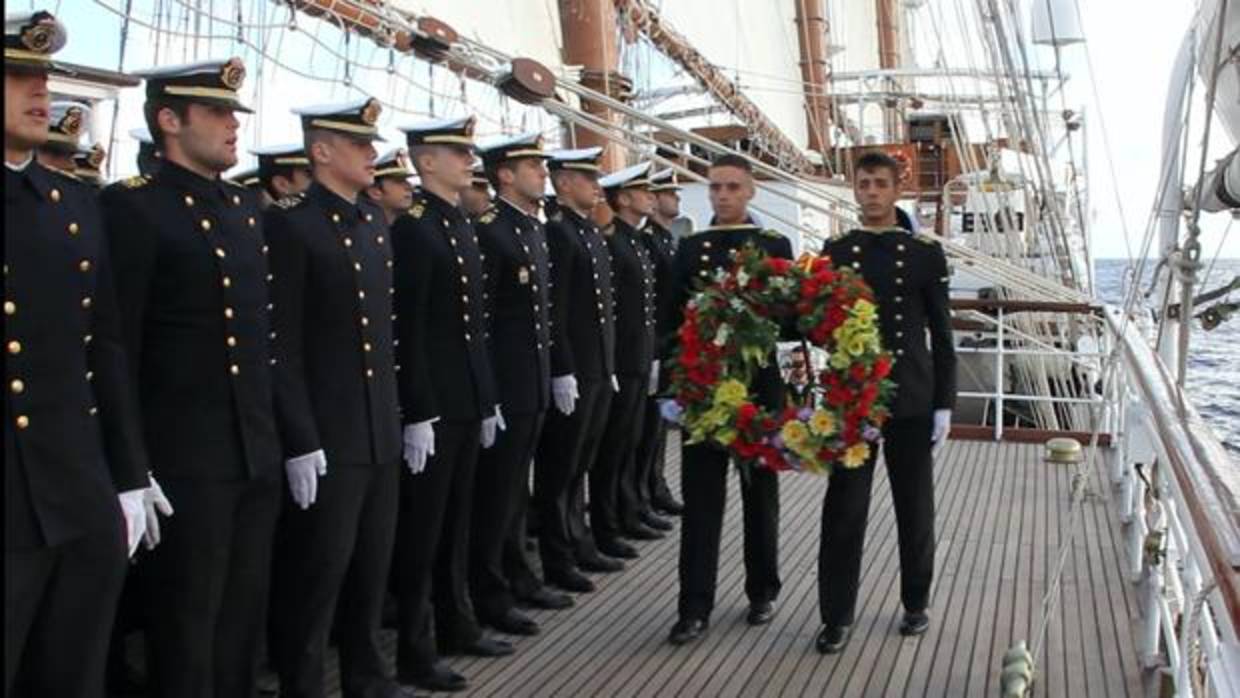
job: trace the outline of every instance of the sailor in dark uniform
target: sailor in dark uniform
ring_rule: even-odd
[[[411,180],[416,175],[408,161],[407,151],[402,146],[389,150],[377,158],[374,164],[374,174],[373,183],[367,187],[365,193],[369,200],[378,206],[383,211],[385,224],[389,226],[412,206],[415,188]]]
[[[185,697],[249,694],[253,687],[268,590],[272,536],[280,501],[281,452],[276,427],[271,369],[277,358],[272,352],[268,265],[258,206],[252,193],[219,177],[236,163],[237,113],[250,111],[236,97],[246,72],[240,58],[146,71],[146,120],[164,157],[154,177],[136,177],[106,188],[101,198],[129,354],[138,383],[147,445],[155,471],[177,511],[163,529],[164,542],[146,560],[147,643],[153,695]]]
[[[86,131],[91,113],[91,107],[84,103],[72,101],[57,101],[50,104],[49,117],[48,139],[37,151],[36,158],[41,165],[74,177],[74,156],[78,150],[81,134]]]
[[[543,590],[525,556],[520,520],[529,496],[530,467],[550,402],[551,303],[550,262],[545,230],[537,216],[546,181],[545,158],[538,133],[513,137],[491,145],[480,153],[498,194],[494,205],[476,219],[488,292],[488,335],[496,381],[506,426],[493,448],[484,452],[479,462],[471,539],[470,575],[472,598],[480,620],[505,634],[535,635],[540,629],[533,620],[516,609],[518,591],[556,601],[561,608],[572,600]]]
[[[655,359],[656,323],[655,266],[638,228],[651,211],[655,200],[648,190],[650,163],[646,162],[622,169],[601,179],[600,184],[615,215],[612,232],[608,239],[612,262],[617,344],[624,349],[616,355],[616,372],[620,389],[613,398],[607,425],[597,457],[590,470],[590,508],[592,532],[600,553],[619,558],[636,558],[637,550],[620,539],[654,540],[665,535],[644,523],[636,486],[636,450],[641,438],[642,418],[647,397],[658,384],[658,365]]]
[[[339,604],[336,634],[345,696],[412,696],[389,678],[377,639],[394,538],[402,448],[393,343],[393,266],[388,227],[381,210],[361,193],[371,183],[380,104],[372,98],[352,102],[293,110],[300,116],[313,180],[303,196],[290,196],[275,202],[263,217],[272,275],[273,323],[280,362],[274,367],[287,488],[274,551],[272,609],[275,662],[282,696],[323,696],[328,633]]]
[[[492,199],[489,181],[481,162],[472,169],[471,186],[461,192],[461,206],[471,220],[475,219],[491,207]]]
[[[907,636],[923,634],[929,625],[928,606],[933,574],[934,551],[933,446],[947,439],[956,389],[956,369],[948,295],[948,272],[944,252],[932,234],[912,234],[898,224],[895,202],[899,195],[899,164],[883,153],[862,154],[854,166],[854,193],[862,209],[862,227],[824,244],[823,252],[837,265],[857,269],[875,293],[883,345],[895,354],[891,377],[898,389],[890,408],[892,417],[884,426],[884,455],[896,515],[901,572],[901,595],[904,611],[899,631]],[[817,639],[817,648],[824,653],[840,652],[848,641],[856,603],[867,514],[877,450],[873,449],[864,467],[833,472],[825,497],[819,560],[820,610],[824,627]]]
[[[79,146],[73,157],[74,173],[79,179],[97,189],[104,186],[103,169],[107,156],[107,152],[100,143],[95,143],[88,146]]]
[[[109,638],[126,564],[145,530],[144,494],[149,464],[121,329],[98,207],[90,189],[33,161],[35,152],[48,138],[48,73],[57,69],[49,57],[66,43],[66,30],[50,13],[39,11],[5,17],[5,143],[6,147],[4,303],[5,347],[5,666],[4,695],[84,697],[101,695]]]
[[[310,160],[302,143],[254,147],[249,152],[258,158],[257,172],[259,189],[261,191],[264,209],[273,202],[303,193],[310,187],[311,181]],[[249,182],[243,186],[252,186]]]
[[[539,547],[545,578],[551,584],[569,591],[586,592],[594,590],[593,582],[579,571],[575,530],[585,529],[575,502],[598,450],[614,390],[616,349],[611,276],[611,254],[601,233],[589,216],[597,202],[600,148],[558,152],[549,165],[559,207],[559,216],[546,224],[551,258],[553,344],[551,359],[553,409],[549,410],[535,464],[534,506],[539,524]],[[619,570],[619,562],[598,555],[580,560],[601,571],[600,565]]]
[[[726,500],[729,453],[712,444],[682,444],[682,485],[684,509],[681,531],[679,617],[668,639],[676,645],[697,639],[708,627],[715,598],[721,528]],[[792,258],[791,244],[784,236],[754,224],[746,208],[754,193],[753,176],[749,162],[739,156],[724,155],[714,161],[708,172],[710,201],[715,214],[710,227],[681,240],[676,257],[678,308],[681,313],[696,289],[709,282],[717,270],[731,266],[733,252],[751,244],[773,257]],[[750,604],[747,619],[752,626],[768,623],[774,614],[774,602],[781,587],[778,568],[779,488],[775,472],[754,468],[739,478],[744,510],[744,536],[745,590]],[[759,371],[750,386],[760,404],[771,410],[783,408],[783,383],[773,356],[767,368]]]
[[[468,598],[469,529],[479,449],[492,446],[502,421],[486,337],[483,264],[475,229],[458,206],[460,191],[470,187],[474,118],[421,123],[406,129],[410,157],[422,181],[412,207],[393,224],[392,236],[396,265],[397,354],[407,468],[402,477],[397,552],[399,611],[397,666],[400,679],[431,690],[463,690],[468,682],[439,659],[439,651],[494,656],[513,653],[512,645],[483,635]]]
[[[656,288],[656,355],[661,383],[665,385],[674,354],[678,313],[675,303],[676,274],[674,264],[676,240],[669,227],[679,213],[679,185],[672,170],[668,169],[651,175],[649,191],[655,196],[655,204],[640,238],[648,251],[655,268]],[[638,495],[642,522],[653,528],[667,530],[671,528],[670,522],[657,516],[655,511],[679,516],[684,508],[673,496],[664,476],[664,466],[668,425],[659,413],[657,395],[651,395],[646,401],[642,418],[642,435],[637,449],[634,487]]]

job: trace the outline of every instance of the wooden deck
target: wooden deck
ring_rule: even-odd
[[[885,475],[876,476],[857,624],[852,640],[842,655],[822,656],[812,648],[819,625],[816,591],[816,564],[823,479],[785,474],[782,486],[781,572],[785,585],[774,622],[755,629],[745,623],[739,496],[733,479],[722,547],[718,600],[710,631],[698,644],[677,648],[666,643],[666,634],[676,615],[678,534],[641,547],[642,558],[621,574],[595,576],[600,591],[577,597],[577,608],[560,612],[535,612],[544,634],[518,640],[518,654],[501,660],[454,658],[449,663],[471,679],[471,696],[996,696],[1001,653],[1016,640],[1030,638],[1038,622],[1040,602],[1066,531],[1070,472],[1041,462],[1039,446],[1026,444],[952,441],[940,452],[937,469],[938,546],[931,630],[918,640],[899,637],[898,562],[894,521]],[[1136,590],[1122,578],[1120,529],[1105,485],[1094,484],[1101,496],[1085,499],[1082,521],[1065,571],[1061,603],[1053,618],[1034,694],[1041,696],[1141,696],[1144,683],[1134,647]],[[678,449],[669,444],[668,476],[678,481]]]

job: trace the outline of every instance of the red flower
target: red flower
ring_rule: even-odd
[[[737,416],[736,425],[739,430],[746,431],[750,428],[753,420],[758,415],[758,410],[756,406],[751,403],[747,402],[741,404],[737,412]]]
[[[881,380],[889,375],[892,367],[892,362],[889,355],[882,355],[876,360],[873,371],[874,378]]]
[[[865,365],[860,363],[856,363],[851,366],[850,371],[850,375],[853,380],[859,382],[864,381],[867,376],[867,369]]]
[[[772,272],[781,275],[786,274],[791,266],[792,262],[789,260],[781,258],[770,257],[765,260],[768,267]]]

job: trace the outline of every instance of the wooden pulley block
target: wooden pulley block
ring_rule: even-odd
[[[504,93],[525,104],[534,104],[553,97],[555,93],[556,78],[549,69],[537,61],[526,58],[517,58],[512,61],[511,71],[499,81],[499,87]]]
[[[446,53],[459,38],[458,34],[455,29],[445,22],[430,16],[424,16],[418,19],[415,32],[412,37],[411,48],[418,56],[431,61],[441,61]]]

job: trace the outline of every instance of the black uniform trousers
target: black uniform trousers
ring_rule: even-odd
[[[544,587],[543,582],[535,571],[528,553],[528,523],[527,519],[532,500],[527,473],[527,478],[521,487],[524,491],[521,497],[503,548],[503,570],[511,593],[518,601],[528,599]]]
[[[438,660],[436,641],[469,645],[480,639],[481,633],[468,596],[468,571],[470,528],[475,474],[480,448],[481,422],[476,420],[441,420],[435,423],[435,455],[428,457],[425,471],[415,476],[406,468],[402,468],[395,565],[398,573],[399,628],[397,654],[398,677],[406,682],[427,672]]]
[[[932,418],[927,416],[892,418],[885,427],[883,449],[896,517],[901,574],[901,599],[906,611],[923,611],[928,605],[934,565],[934,508],[931,442]],[[878,452],[875,448],[866,464],[856,469],[838,469],[830,476],[823,507],[819,559],[819,596],[822,621],[827,626],[852,625],[854,618],[873,475]]]
[[[533,501],[538,522],[539,550],[544,574],[576,569],[576,556],[593,548],[593,540],[585,524],[584,486],[588,470],[597,454],[611,401],[612,389],[609,379],[595,382],[581,382],[578,386],[578,396],[573,414],[566,416],[554,407],[548,411],[544,431],[539,443],[535,468]]]
[[[115,527],[50,547],[5,551],[5,696],[16,696],[14,684],[20,674],[22,686],[30,689],[29,695],[83,698],[102,696],[107,653],[114,616],[125,573],[126,557],[124,524],[118,504]]]
[[[147,648],[151,695],[163,698],[207,698],[246,697],[254,694],[267,608],[274,530],[280,506],[281,484],[276,479],[217,482],[164,478],[160,484],[177,512],[161,523],[162,541],[143,564],[147,566]]]
[[[679,614],[682,619],[696,618],[708,620],[713,609],[717,582],[721,531],[726,503],[728,473],[731,468],[729,454],[718,447],[706,444],[682,445],[682,493],[685,508],[682,516],[679,568],[680,583]],[[781,588],[778,567],[779,505],[779,481],[776,472],[759,469],[749,469],[738,473],[743,504],[745,585],[746,594],[751,603],[775,600]]]
[[[276,533],[272,602],[274,663],[280,677],[280,695],[285,698],[322,698],[326,695],[324,671],[329,634],[335,619],[343,694],[349,698],[369,696],[390,683],[377,637],[395,536],[400,466],[394,462],[380,465],[329,465],[327,474],[319,478],[316,502],[305,511],[295,504],[286,486],[283,509]]]
[[[647,399],[644,415],[643,438],[639,446],[638,454],[640,471],[638,480],[639,494],[644,508],[651,509],[656,499],[672,499],[672,493],[665,476],[666,448],[668,437],[668,424],[659,411],[658,399],[651,397]]]
[[[498,433],[495,443],[480,454],[477,467],[470,546],[469,575],[471,596],[478,619],[485,623],[502,617],[515,606],[514,589],[508,578],[509,566],[520,563],[515,560],[505,564],[505,556],[514,553],[508,547],[524,544],[513,532],[523,512],[523,501],[529,497],[528,486],[532,461],[544,420],[544,412],[525,415],[505,416],[506,429]]]
[[[636,463],[636,447],[641,438],[642,409],[650,379],[643,376],[619,376],[620,391],[614,395],[596,459],[589,473],[590,499],[590,521],[595,541],[616,541],[621,535],[623,529],[637,523],[637,498],[633,480]]]

